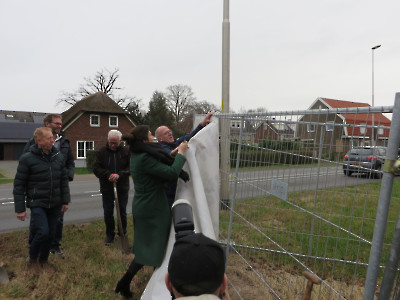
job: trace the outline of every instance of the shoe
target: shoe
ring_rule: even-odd
[[[54,273],[56,272],[56,268],[52,265],[47,262],[49,261],[43,261],[39,262],[39,263],[43,270],[50,273]]]
[[[50,250],[50,253],[59,255],[63,255],[64,253],[62,249],[58,246],[55,247]]]
[[[37,276],[40,275],[40,265],[37,259],[34,259],[28,258],[27,263],[27,267],[29,271],[33,273],[33,274]]]
[[[105,245],[109,245],[113,243],[114,239],[114,237],[107,236],[104,242]]]
[[[121,279],[117,284],[116,288],[115,289],[115,293],[120,293],[123,297],[127,298],[131,298],[133,295],[131,291],[130,290],[129,284],[125,286]]]

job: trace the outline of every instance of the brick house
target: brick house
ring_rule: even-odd
[[[295,132],[292,127],[291,127],[286,123],[281,122],[272,120],[273,121],[268,121],[262,122],[258,125],[255,131],[255,144],[265,139],[276,140],[294,140],[295,136],[294,137]]]
[[[110,129],[114,129],[118,130],[125,134],[129,133],[135,125],[125,110],[124,110],[114,101],[108,96],[102,92],[98,92],[84,98],[66,111],[62,113],[63,129],[70,141],[75,161],[77,166],[84,166],[86,162],[86,150],[97,150],[107,144],[107,135]]]
[[[366,113],[330,114],[322,113],[320,114],[306,115],[299,118],[299,123],[296,135],[300,139],[303,146],[314,147],[320,145],[321,135],[323,138],[322,144],[328,147],[334,147],[335,153],[342,153],[347,151],[353,147],[368,145],[372,145],[372,132],[371,128],[367,128],[367,125],[372,125],[372,114],[374,119],[374,125],[378,127],[374,133],[374,145],[386,146],[388,140],[391,122],[388,118],[381,113]],[[355,102],[318,97],[311,105],[308,110],[319,109],[332,109],[343,108],[370,107],[369,103]]]

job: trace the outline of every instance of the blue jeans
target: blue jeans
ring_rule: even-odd
[[[59,205],[51,208],[33,207],[30,208],[31,212],[31,216],[30,231],[32,234],[32,239],[30,243],[29,256],[32,259],[39,259],[39,261],[47,261],[49,255],[51,242],[55,235],[56,229],[57,220],[61,209],[61,205]]]
[[[58,217],[57,220],[56,230],[54,239],[51,242],[51,249],[54,249],[59,247],[61,243],[62,238],[63,222],[64,213],[60,208],[60,212]]]
[[[102,198],[104,214],[104,219],[106,227],[106,233],[107,237],[114,237],[115,233],[114,207],[114,191],[102,191]],[[126,233],[127,221],[127,216],[126,209],[128,201],[128,196],[129,190],[119,191],[117,188],[118,201],[120,210],[121,220],[124,235]],[[119,228],[118,230],[120,235]]]
[[[64,212],[61,211],[61,209],[60,209],[60,213],[57,220],[56,231],[54,239],[51,242],[51,249],[56,249],[54,248],[60,247],[62,238],[63,222]],[[34,232],[32,229],[29,233],[29,245],[30,245],[33,238]],[[30,221],[30,226],[32,226],[32,223],[34,219],[33,216],[31,216]]]

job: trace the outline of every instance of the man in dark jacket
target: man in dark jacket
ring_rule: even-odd
[[[129,167],[130,161],[130,154],[128,149],[120,144],[122,135],[120,131],[116,130],[110,130],[108,134],[108,143],[96,152],[95,162],[93,168],[94,175],[99,178],[100,188],[102,195],[104,214],[104,219],[106,227],[106,238],[104,244],[107,245],[111,244],[114,240],[115,233],[114,208],[114,183],[116,183],[118,200],[123,231],[123,233],[118,232],[119,235],[126,235],[127,220],[126,205],[127,207],[129,188],[129,177],[130,171]]]
[[[40,266],[48,270],[53,269],[47,264],[51,242],[55,235],[57,220],[60,211],[65,212],[68,208],[68,204],[70,200],[69,184],[63,155],[53,146],[54,142],[54,137],[50,128],[43,127],[35,130],[34,135],[36,144],[32,145],[27,153],[24,153],[20,158],[19,163],[15,177],[13,190],[15,211],[18,219],[24,221],[28,216],[26,211],[26,207],[30,208],[31,212],[30,233],[32,233],[32,238],[29,248],[29,260],[28,265],[32,272],[36,274],[40,271]]]
[[[49,114],[43,119],[44,126],[51,129],[55,140],[54,143],[55,148],[60,151],[63,156],[64,156],[65,166],[69,181],[72,181],[74,177],[74,172],[75,166],[74,159],[71,148],[70,143],[65,134],[61,132],[62,125],[61,116],[57,114]],[[64,254],[60,247],[62,238],[63,224],[63,212],[61,211],[57,221],[57,227],[55,237],[51,244],[51,253],[56,254]],[[35,144],[35,141],[32,137],[25,146],[24,153],[29,151],[31,145]]]
[[[212,112],[209,112],[203,120],[191,133],[175,139],[171,130],[166,126],[161,126],[156,129],[155,134],[157,139],[161,144],[164,149],[173,156],[175,156],[177,152],[177,147],[184,141],[188,141],[204,127],[211,122],[211,118],[213,114]],[[166,191],[167,197],[170,207],[171,207],[175,199],[176,190],[177,184],[177,180],[173,180],[166,183]]]

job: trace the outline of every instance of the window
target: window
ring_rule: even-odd
[[[231,127],[234,128],[240,128],[241,126],[240,127],[241,121],[231,121]]]
[[[378,135],[383,135],[384,133],[384,129],[382,128],[378,128]]]
[[[314,140],[312,139],[310,140],[303,140],[301,141],[302,145],[302,147],[307,148],[313,148],[314,146]]]
[[[366,134],[366,124],[360,124],[360,134]]]
[[[118,116],[109,116],[109,127],[118,127]]]
[[[359,140],[358,139],[355,139],[351,140],[351,146],[352,148],[360,146],[359,145]]]
[[[99,127],[100,125],[100,116],[98,115],[90,115],[90,126],[95,127]]]
[[[86,151],[90,150],[94,150],[94,141],[77,141],[77,159],[81,159],[86,158]]]
[[[326,122],[326,131],[334,131],[334,123],[335,122],[330,121]]]
[[[315,132],[315,125],[313,124],[308,124],[307,127],[307,131],[310,132]]]

